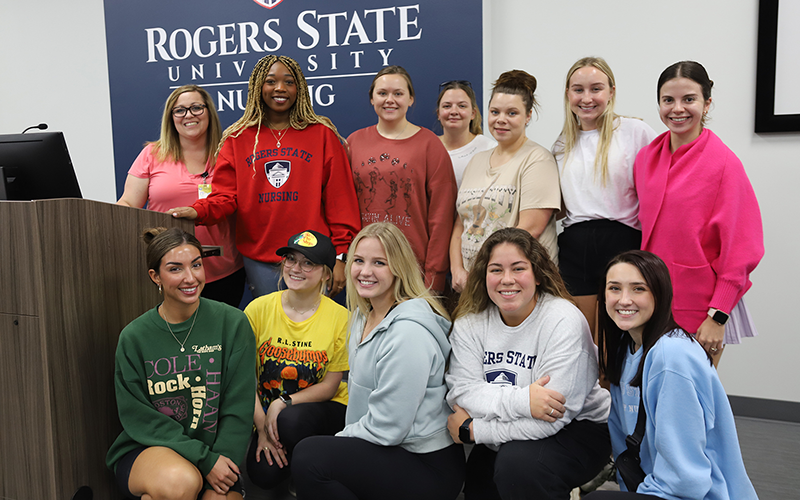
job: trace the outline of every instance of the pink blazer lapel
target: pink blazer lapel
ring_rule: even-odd
[[[648,148],[653,148],[648,151],[640,170],[637,172],[637,176],[642,174],[641,179],[637,178],[637,194],[639,198],[640,208],[639,217],[643,227],[642,248],[646,248],[654,226],[662,207],[669,173],[672,154],[670,150],[670,144],[669,131],[654,140]]]

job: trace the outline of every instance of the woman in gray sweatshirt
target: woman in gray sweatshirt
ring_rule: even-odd
[[[571,300],[555,264],[551,261],[545,248],[526,231],[507,227],[492,234],[480,249],[455,313],[456,319],[451,337],[452,354],[446,379],[449,389],[447,400],[456,412],[449,417],[449,431],[457,442],[476,443],[467,463],[466,499],[569,499],[571,489],[593,479],[608,461],[610,448],[607,420],[610,404],[610,394],[598,384],[597,350],[592,340],[586,320]]]

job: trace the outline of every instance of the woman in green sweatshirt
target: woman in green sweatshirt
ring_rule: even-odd
[[[194,236],[176,228],[166,230],[159,228],[144,231],[149,275],[163,296],[163,302],[130,323],[121,333],[116,353],[115,387],[118,410],[123,430],[108,452],[107,465],[115,472],[119,488],[128,498],[221,499],[242,499],[238,465],[243,460],[252,427],[252,402],[255,396],[255,350],[253,333],[245,314],[230,306],[200,297],[205,281],[200,244]]]

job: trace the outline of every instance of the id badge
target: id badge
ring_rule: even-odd
[[[211,194],[212,190],[211,184],[199,184],[198,187],[198,199],[205,199]]]

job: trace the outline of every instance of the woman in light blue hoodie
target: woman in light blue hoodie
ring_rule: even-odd
[[[349,399],[345,428],[335,436],[317,436],[305,439],[295,449],[291,467],[299,499],[409,499],[454,500],[460,492],[464,477],[464,454],[462,446],[454,443],[447,429],[447,417],[451,413],[445,401],[444,371],[450,350],[447,334],[451,324],[445,310],[426,288],[414,254],[404,234],[392,223],[376,223],[364,228],[352,242],[347,259],[347,300],[351,315],[349,354],[350,373],[348,383]]]
[[[612,407],[608,422],[615,459],[627,449],[626,436],[634,434],[641,401],[647,418],[639,454],[643,482],[628,484],[620,477],[621,492],[594,492],[586,500],[636,499],[697,500],[758,500],[744,467],[732,412],[725,392],[710,358],[701,345],[675,322],[671,310],[673,292],[667,265],[657,256],[649,252],[634,250],[620,254],[609,263],[605,275],[605,291],[599,295],[599,344],[601,369],[611,384]]]

